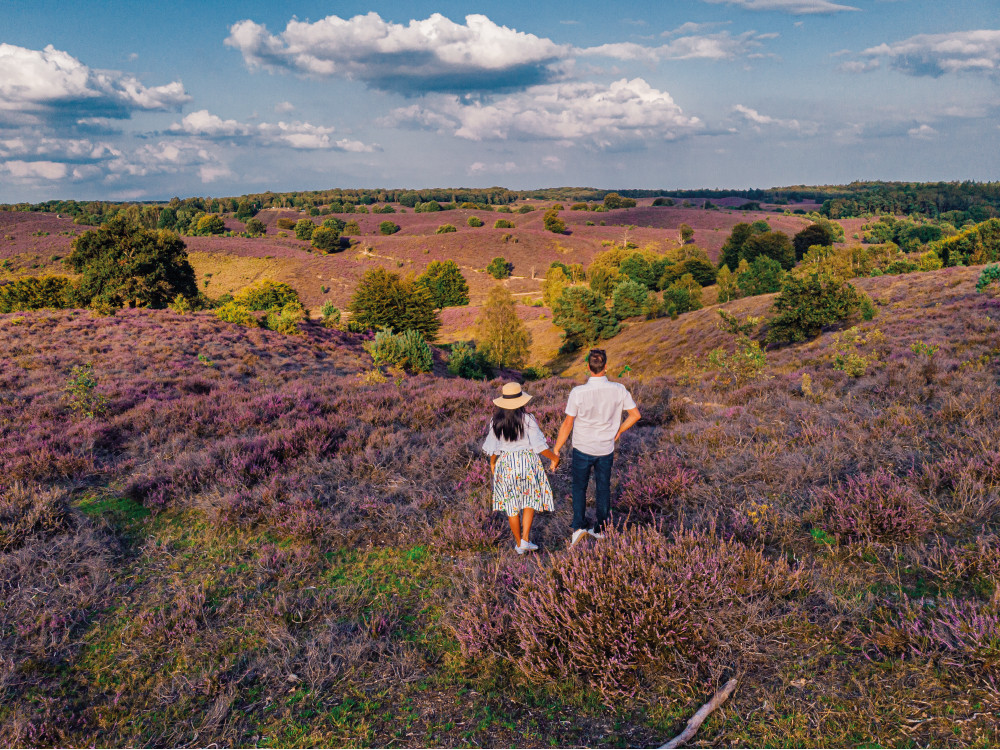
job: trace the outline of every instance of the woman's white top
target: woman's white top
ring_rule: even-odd
[[[531,450],[539,454],[548,448],[547,442],[534,417],[528,413],[524,415],[524,431],[521,438],[515,441],[510,441],[497,437],[493,429],[493,424],[491,419],[487,437],[482,447],[483,452],[488,455],[498,455],[519,450]]]

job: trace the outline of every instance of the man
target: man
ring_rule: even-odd
[[[588,353],[587,361],[591,376],[586,384],[572,388],[565,411],[567,415],[560,429],[553,450],[557,457],[572,433],[573,444],[571,468],[572,480],[573,516],[571,546],[588,533],[598,539],[603,538],[602,530],[610,515],[610,481],[615,445],[621,435],[639,421],[641,415],[631,395],[622,384],[610,382],[606,374],[607,358],[604,350],[594,349]],[[586,495],[592,469],[595,475],[596,493],[596,525],[589,527],[586,519]],[[622,422],[622,412],[627,412],[627,418]]]

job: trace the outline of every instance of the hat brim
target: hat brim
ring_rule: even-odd
[[[528,403],[532,399],[531,395],[522,392],[522,394],[519,398],[513,399],[502,397],[493,399],[493,403],[498,407],[511,410],[516,409]]]

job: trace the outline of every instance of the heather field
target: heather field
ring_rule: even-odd
[[[553,477],[557,512],[538,518],[531,537],[542,549],[529,557],[515,556],[503,519],[489,513],[489,464],[478,452],[498,385],[447,377],[441,362],[430,375],[374,375],[363,337],[307,323],[302,337],[236,327],[205,313],[127,310],[106,318],[72,309],[0,315],[0,743],[9,746],[551,746],[657,746],[680,731],[689,717],[729,678],[739,680],[734,695],[702,728],[695,746],[997,746],[1000,742],[1000,458],[995,437],[1000,414],[1000,298],[975,291],[976,267],[932,272],[856,280],[878,304],[877,316],[854,331],[827,330],[813,342],[769,350],[762,378],[733,383],[707,362],[709,349],[733,346],[713,307],[669,319],[632,323],[607,345],[614,374],[623,368],[644,419],[622,439],[612,482],[616,531],[567,550],[570,517],[568,461]],[[41,219],[5,214],[3,253],[20,273],[26,258],[65,253],[70,238],[30,223]],[[362,237],[380,253],[418,268],[440,250],[423,253],[417,222],[457,223],[453,213],[391,217],[405,228],[393,238]],[[567,374],[525,385],[543,430],[553,439],[578,363]],[[355,249],[323,258],[268,236],[247,256],[357,265]],[[216,246],[253,248],[257,239],[190,238],[194,258]],[[724,304],[739,315],[763,313],[768,296]],[[541,213],[513,216],[524,239],[530,235]],[[470,326],[469,313],[447,312],[456,331]],[[525,307],[527,319],[543,324],[547,309]],[[719,221],[745,215],[701,211]],[[646,230],[663,242],[673,231]],[[479,231],[463,226],[447,240]]]

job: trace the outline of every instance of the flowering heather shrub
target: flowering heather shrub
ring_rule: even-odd
[[[463,656],[469,659],[480,659],[488,656],[501,657],[515,649],[517,641],[512,616],[515,601],[524,580],[529,575],[527,563],[521,558],[500,557],[485,560],[466,569],[464,577],[457,586],[457,604],[448,622],[449,627],[459,642]]]
[[[906,541],[920,537],[931,528],[931,520],[926,503],[916,491],[902,480],[888,473],[880,467],[874,473],[853,475],[835,488],[822,492],[821,499],[827,529],[848,541],[883,542]]]
[[[790,596],[808,587],[802,570],[790,567],[784,560],[770,561],[760,550],[704,532],[680,532],[669,539],[652,527],[629,527],[622,531],[606,530],[604,543],[553,553],[521,586],[514,604],[511,627],[519,635],[524,657],[518,664],[530,680],[578,678],[600,691],[606,701],[637,696],[641,689],[665,675],[710,666],[715,659],[728,659],[727,651],[735,646],[739,633],[748,627],[747,615],[754,602]]]
[[[996,601],[985,603],[975,599],[960,600],[950,597],[915,600],[905,597],[898,607],[883,607],[876,610],[871,631],[863,640],[880,659],[898,656],[903,658],[940,660],[941,665],[961,669],[974,665],[994,671],[1000,667],[1000,612]]]
[[[672,454],[659,452],[646,455],[629,464],[623,479],[619,485],[619,495],[617,499],[616,506],[626,512],[653,513],[671,511],[698,480],[698,473],[684,466],[680,459]]]

